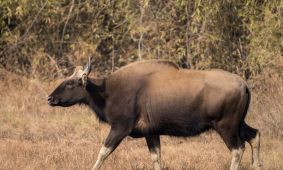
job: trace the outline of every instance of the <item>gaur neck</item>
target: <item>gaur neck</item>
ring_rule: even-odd
[[[100,121],[105,122],[107,122],[107,120],[104,113],[105,103],[105,80],[104,78],[100,78],[90,79],[89,77],[86,88],[89,93],[88,105],[94,110]]]

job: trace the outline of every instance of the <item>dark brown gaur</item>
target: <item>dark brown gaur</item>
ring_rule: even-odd
[[[91,63],[90,58],[85,68],[81,67],[77,67],[73,75],[60,84],[48,98],[48,103],[52,106],[62,106],[67,107],[76,104],[84,104],[93,109],[100,121],[108,123],[111,128],[103,146],[100,151],[96,162],[93,169],[99,169],[104,161],[115,149],[126,136],[130,136],[136,138],[145,137],[154,165],[155,170],[161,169],[160,142],[160,135],[188,137],[197,135],[209,129],[214,129],[221,137],[232,153],[232,160],[230,170],[237,170],[244,151],[245,140],[251,145],[252,151],[252,164],[255,169],[261,169],[259,158],[260,140],[260,134],[258,130],[247,125],[244,120],[247,113],[250,101],[250,91],[246,84],[239,76],[220,70],[200,71],[180,69],[172,62],[160,60],[155,60],[132,63],[116,71],[106,78],[92,78],[88,77],[91,70]]]

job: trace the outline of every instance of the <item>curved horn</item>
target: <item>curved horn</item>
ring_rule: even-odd
[[[91,71],[91,57],[92,59],[91,55],[88,60],[88,62],[85,67],[84,69],[84,73],[86,73],[88,75]]]

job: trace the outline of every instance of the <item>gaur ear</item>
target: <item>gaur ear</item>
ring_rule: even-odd
[[[82,83],[86,88],[87,82],[87,78],[88,80],[87,74],[83,74],[81,78],[82,82]]]

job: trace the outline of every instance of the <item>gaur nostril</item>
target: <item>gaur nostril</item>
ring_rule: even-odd
[[[48,99],[46,100],[51,101],[53,100],[53,96],[48,96]]]

